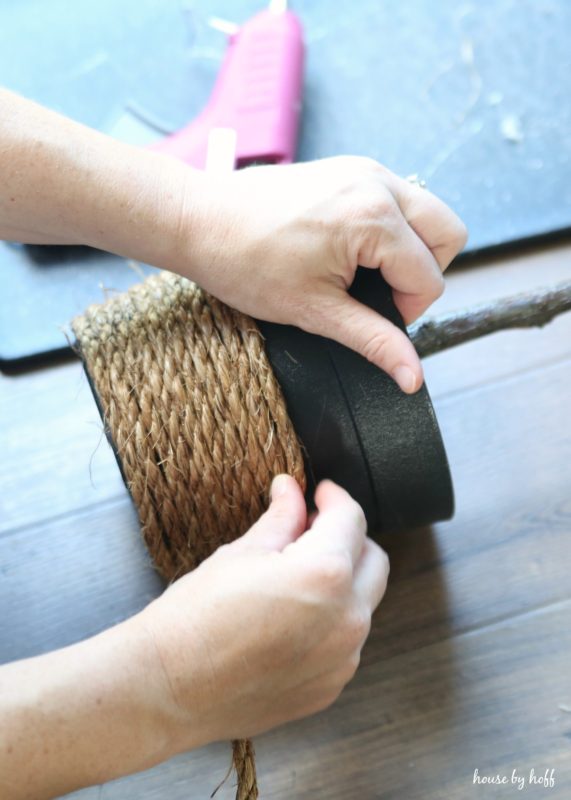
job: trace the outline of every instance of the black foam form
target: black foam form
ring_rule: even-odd
[[[315,485],[323,478],[330,478],[346,488],[364,509],[370,530],[378,532],[419,526],[450,518],[454,509],[453,487],[444,445],[426,384],[415,395],[405,395],[389,376],[358,354],[337,343],[293,327],[258,321],[259,326],[265,338],[268,356],[283,391],[291,420],[304,446],[308,481],[308,500],[312,497]],[[368,305],[406,331],[401,317],[394,304],[390,288],[376,270],[359,268],[350,292],[355,298]]]

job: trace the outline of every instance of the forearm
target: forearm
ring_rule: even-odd
[[[157,668],[156,656],[137,617],[89,640],[53,653],[3,666],[0,670],[0,794],[4,800],[42,800],[147,768],[173,755],[177,750],[173,729],[173,710],[164,703],[163,678]],[[192,734],[187,733],[189,747],[194,745]]]
[[[29,243],[62,244],[84,244],[169,268],[179,268],[186,259],[188,242],[192,240],[194,220],[199,221],[193,207],[200,199],[202,174],[168,157],[125,144],[46,109],[0,88],[0,238]]]

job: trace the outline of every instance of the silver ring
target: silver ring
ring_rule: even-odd
[[[427,187],[426,181],[420,178],[417,173],[415,173],[410,175],[405,178],[409,183],[423,189]]]

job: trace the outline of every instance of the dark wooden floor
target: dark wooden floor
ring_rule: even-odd
[[[333,708],[315,717],[259,738],[257,748],[262,797],[323,799],[372,798],[412,800],[523,797],[571,798],[571,314],[567,314],[543,330],[502,333],[428,360],[424,366],[449,453],[457,494],[457,512],[454,521],[383,540],[393,563],[388,593],[377,615],[358,675]],[[160,589],[138,537],[137,520],[100,427],[99,418],[78,362],[13,377],[0,376],[1,451],[0,476],[0,662],[32,655],[90,636],[143,607]],[[453,272],[436,312],[571,277],[571,246],[564,245]],[[73,795],[83,800],[133,798],[137,800],[207,798],[228,767],[228,746],[222,744],[180,757],[149,772]],[[481,774],[525,777],[526,787],[473,785],[474,770]],[[531,768],[538,777],[554,769],[554,788],[528,784]],[[216,796],[222,799],[234,795],[228,783]]]

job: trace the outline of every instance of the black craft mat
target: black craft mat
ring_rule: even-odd
[[[466,220],[470,230],[469,250],[482,250],[571,228],[571,4],[561,0],[496,0],[492,3],[412,0],[359,0],[345,4],[314,0],[298,0],[293,5],[303,21],[308,49],[303,115],[299,154],[301,160],[341,153],[369,154],[401,174],[417,173]],[[0,3],[0,79],[3,84],[99,129],[139,142],[129,109],[166,131],[175,130],[196,115],[207,98],[225,46],[224,37],[206,25],[211,14],[240,22],[262,7],[254,0],[198,0],[193,4],[179,0],[28,0],[16,3],[5,1]],[[140,278],[121,258],[57,250],[47,254],[0,242],[0,363],[67,347],[61,327],[91,302],[101,301],[106,291],[121,290]]]

